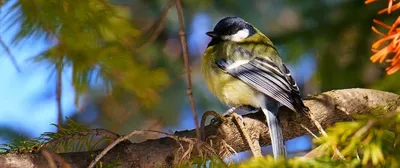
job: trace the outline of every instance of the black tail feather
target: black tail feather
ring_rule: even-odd
[[[273,151],[274,158],[277,159],[280,157],[282,157],[286,158],[286,152],[282,130],[281,124],[280,123],[278,114],[279,110],[279,103],[273,99],[269,99],[269,101],[267,101],[265,106],[267,106],[261,108],[263,112],[266,117],[268,126],[270,131],[271,142]]]

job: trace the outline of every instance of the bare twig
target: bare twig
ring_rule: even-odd
[[[222,140],[224,139],[220,140],[221,146],[219,153],[219,155],[223,157],[224,158],[225,158],[229,159],[229,163],[227,164],[230,164],[234,162],[232,156],[232,155],[236,155],[238,158],[238,154],[236,150],[224,140]]]
[[[322,156],[327,152],[325,151],[329,148],[328,147],[326,144],[322,144],[324,145],[321,145],[315,148],[302,157],[303,158],[308,159],[312,159],[317,158]]]
[[[319,139],[319,137],[312,132],[312,131],[302,124],[299,125],[314,137],[314,138]]]
[[[327,134],[319,122],[314,117],[311,113],[308,113],[308,116],[309,118],[314,124],[323,136],[327,137],[328,136]],[[339,150],[335,147],[332,147],[332,151],[333,150],[335,155],[337,156],[342,160],[346,160]],[[345,114],[348,115],[350,114]]]
[[[121,137],[116,140],[105,148],[104,148],[102,152],[96,156],[96,158],[92,161],[88,167],[89,168],[93,168],[100,159],[110,150],[118,144],[123,141],[124,141],[133,136],[141,134],[146,134],[148,133],[165,135],[166,136],[175,139],[179,144],[179,141],[187,142],[190,144],[194,143],[192,138],[179,137],[175,135],[166,133],[164,132],[152,130],[141,130],[143,131],[138,130],[136,131],[134,131],[127,135]],[[185,153],[189,152],[190,153],[192,149],[191,150],[189,146],[188,152],[187,150]],[[181,144],[180,146],[183,148],[183,147]],[[190,157],[191,156],[187,157],[190,158]]]
[[[113,139],[114,140],[115,140],[120,137],[120,135],[109,130],[105,129],[97,128],[98,129],[93,129],[89,132],[93,135],[100,136],[98,135]]]
[[[50,153],[46,150],[42,150],[41,153],[46,159],[48,163],[50,168],[57,168],[57,167],[53,159],[53,158]]]
[[[192,86],[191,79],[190,69],[189,64],[188,50],[185,36],[185,32],[183,19],[183,15],[181,3],[181,0],[176,0],[176,7],[179,21],[180,29],[179,33],[181,42],[184,60],[185,68],[186,72],[187,88],[187,92],[191,106],[193,114],[195,124],[196,128],[196,136],[199,141],[201,141],[201,135],[199,127],[199,122],[198,118],[194,101],[193,94],[191,86]]]
[[[174,4],[174,0],[169,0],[169,1],[164,9],[161,14],[159,19],[157,19],[151,27],[150,29],[153,29],[154,27],[154,30],[152,34],[149,38],[146,43],[145,43],[141,46],[140,46],[138,50],[141,50],[147,47],[155,41],[162,31],[165,26],[165,22],[169,11],[170,9]]]
[[[110,150],[116,145],[121,142],[125,140],[126,140],[132,136],[139,134],[143,134],[143,131],[134,131],[129,134],[119,138],[105,148],[101,153],[97,155],[95,159],[92,161],[88,167],[89,168],[93,168],[100,159]]]
[[[145,129],[147,129],[154,130],[157,126],[158,128],[163,125],[163,121],[161,117],[157,117],[159,118],[156,118],[154,123],[153,123],[149,126]]]
[[[354,136],[359,137],[360,137],[364,134],[373,126],[379,121],[375,119],[370,119],[367,123],[354,134]],[[387,117],[385,118],[389,118],[393,117],[399,113],[400,113],[400,106],[399,108],[394,111],[395,112],[388,113],[383,116],[382,117],[382,118]]]
[[[58,154],[53,152],[46,149],[41,149],[41,154],[45,157],[49,164],[50,168],[57,168],[56,164],[55,164],[54,160],[56,160],[62,168],[71,168],[71,166]]]
[[[18,72],[21,72],[20,69],[19,65],[18,65],[14,55],[12,54],[9,48],[1,38],[0,39],[0,44],[5,50],[15,68]]]
[[[241,132],[248,144],[253,155],[253,156],[258,157],[262,156],[261,152],[261,148],[259,144],[258,143],[254,143],[250,137],[247,130],[244,125],[242,119],[240,119],[241,117],[236,113],[234,113],[232,114],[239,128],[237,129],[241,131]]]
[[[119,130],[123,125],[124,124],[129,120],[134,113],[133,113],[129,111],[123,106],[119,103],[116,103],[115,100],[111,99],[108,100],[113,102],[111,103],[116,106],[117,106],[117,107],[121,112],[122,117],[117,118],[119,119],[117,123],[113,125],[114,126],[110,129],[112,130]],[[136,103],[133,107],[133,109],[137,108]]]

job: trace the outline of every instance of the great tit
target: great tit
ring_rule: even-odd
[[[230,111],[235,111],[239,109],[255,109],[260,110],[265,114],[270,134],[274,158],[282,157],[286,157],[286,153],[281,125],[278,116],[279,106],[285,106],[295,112],[307,114],[309,110],[304,104],[301,98],[299,89],[295,81],[291,75],[287,67],[283,64],[278,52],[269,38],[267,37],[256,28],[244,20],[238,17],[226,17],[218,22],[212,31],[205,33],[213,39],[209,43],[202,59],[202,72],[206,81],[207,86],[216,97],[222,102],[231,107]]]

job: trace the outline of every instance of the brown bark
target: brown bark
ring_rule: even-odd
[[[366,89],[345,89],[326,92],[316,96],[312,96],[305,101],[306,106],[310,108],[312,114],[322,125],[325,128],[339,122],[352,120],[352,115],[359,114],[368,114],[379,115],[396,110],[400,104],[400,96],[392,93]],[[185,151],[179,150],[180,146],[173,138],[160,138],[159,139],[149,140],[139,143],[124,143],[118,145],[107,153],[102,159],[103,165],[120,159],[123,167],[168,167],[178,163],[182,157]],[[219,151],[223,147],[220,142],[223,140],[233,148],[237,152],[249,150],[247,143],[243,141],[243,139],[234,123],[230,120],[218,125],[208,125],[205,129],[205,133],[206,137],[214,136],[212,146],[215,151]],[[289,140],[309,133],[298,124],[300,123],[306,126],[312,131],[316,133],[317,129],[311,123],[307,117],[295,114],[286,109],[282,109],[280,116],[285,138]],[[46,158],[39,153],[32,154],[8,154],[0,157],[0,167],[4,168],[15,167],[22,167],[26,168],[35,167],[49,167]],[[244,116],[244,120],[245,126],[253,140],[258,140],[262,146],[270,144],[268,129],[264,121],[265,120],[262,114],[256,113]],[[99,151],[93,152],[88,152],[68,153],[60,154],[71,167],[87,167]],[[175,135],[196,138],[195,130],[176,131]],[[196,156],[198,152],[192,152],[191,157]],[[187,143],[182,142],[185,149],[188,147]],[[375,109],[385,109],[383,110],[373,110]]]

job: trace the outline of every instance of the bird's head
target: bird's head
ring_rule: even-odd
[[[246,38],[251,36],[256,33],[256,29],[254,27],[244,20],[238,17],[226,17],[218,22],[214,28],[213,31],[207,32],[206,34],[214,39],[239,42]]]

